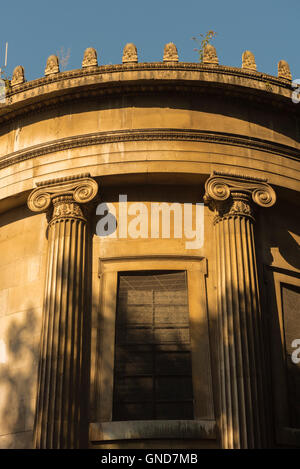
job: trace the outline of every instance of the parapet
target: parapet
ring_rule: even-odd
[[[203,54],[203,62],[195,64],[199,67],[204,67],[208,65],[219,65],[219,61],[216,49],[213,45],[208,44],[204,47]],[[138,54],[137,47],[132,43],[127,43],[123,49],[122,64],[125,65],[138,63]],[[163,63],[170,65],[175,64],[179,62],[177,48],[175,44],[171,42],[164,46]],[[95,67],[99,67],[96,49],[90,47],[85,50],[82,63],[82,68]],[[252,72],[257,70],[254,54],[251,51],[247,50],[242,54],[242,71]],[[56,55],[52,55],[48,58],[44,76],[47,76],[59,73],[59,60]],[[278,63],[278,77],[285,80],[290,81],[292,78],[289,65],[285,60],[280,60]],[[19,66],[15,68],[11,82],[11,86],[16,86],[21,84],[25,81],[24,74],[24,70],[22,66]],[[153,61],[153,65],[158,63]],[[226,67],[230,69],[234,67]]]
[[[34,102],[41,108],[48,98],[53,98],[61,100],[68,95],[77,93],[117,93],[121,88],[124,93],[124,87],[141,86],[169,86],[178,89],[186,88],[187,92],[203,92],[204,88],[216,84],[230,92],[228,86],[236,90],[245,90],[249,95],[249,89],[256,96],[260,93],[260,98],[267,99],[262,93],[267,94],[272,99],[284,99],[290,102],[293,91],[292,84],[292,77],[288,63],[284,60],[278,61],[278,72],[276,77],[257,70],[254,54],[248,50],[243,53],[241,67],[233,67],[220,64],[219,58],[215,47],[210,44],[206,45],[203,51],[203,62],[180,62],[177,48],[175,44],[171,42],[164,46],[161,62],[138,62],[138,49],[133,43],[126,44],[123,50],[122,63],[114,65],[102,65],[95,49],[89,46],[84,52],[81,68],[68,71],[60,71],[59,59],[56,55],[52,55],[47,59],[44,77],[30,81],[26,81],[24,68],[20,65],[15,68],[11,80],[6,82],[6,102],[0,105],[0,122],[9,118],[15,108],[25,108],[28,104],[32,107]]]

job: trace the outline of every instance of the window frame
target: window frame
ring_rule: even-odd
[[[288,400],[288,389],[286,363],[285,336],[284,329],[284,315],[282,297],[282,287],[283,285],[300,287],[300,273],[295,271],[288,271],[275,267],[265,266],[264,271],[264,275],[267,286],[268,315],[270,327],[269,334],[271,357],[270,355],[271,362],[273,405],[273,409],[275,424],[275,439],[277,444],[291,446],[300,446],[300,428],[294,428],[290,427]]]
[[[130,257],[99,259],[98,268],[98,279],[95,275],[93,286],[99,301],[93,304],[92,319],[92,361],[91,365],[92,399],[92,414],[90,420],[90,441],[120,440],[131,438],[137,439],[152,438],[193,438],[216,439],[216,425],[213,398],[211,364],[210,355],[206,288],[207,262],[206,258],[195,256],[136,256]],[[186,271],[191,339],[191,353],[194,402],[194,420],[160,420],[138,421],[124,421],[120,422],[112,421],[115,348],[115,328],[118,287],[118,272],[141,271],[152,271],[150,270],[165,271]]]

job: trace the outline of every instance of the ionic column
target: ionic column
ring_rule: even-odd
[[[80,406],[82,382],[83,325],[86,306],[85,301],[86,252],[87,244],[87,221],[85,205],[96,196],[98,189],[97,183],[87,175],[70,178],[63,178],[38,184],[36,189],[32,191],[28,199],[28,207],[35,212],[47,211],[49,223],[48,228],[48,254],[43,313],[43,317],[35,425],[35,447],[40,448],[75,448],[79,446],[80,423]]]
[[[276,198],[275,193],[265,180],[215,172],[206,182],[205,201],[215,212],[214,222],[216,243],[218,308],[220,337],[221,422],[222,444],[223,448],[258,448],[267,446],[267,433],[266,406],[267,400],[265,383],[264,354],[262,339],[262,324],[257,274],[254,234],[254,206],[269,207],[275,203]]]

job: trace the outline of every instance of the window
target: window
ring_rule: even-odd
[[[99,258],[99,269],[93,273],[93,290],[99,299],[93,303],[92,328],[91,385],[90,441],[94,444],[112,441],[171,438],[175,439],[216,440],[216,425],[213,400],[208,327],[206,288],[207,260],[199,256],[145,255],[141,256]]]
[[[290,423],[291,427],[300,428],[300,402],[299,398],[300,394],[300,363],[294,363],[292,359],[292,354],[295,349],[292,346],[293,341],[300,338],[300,288],[292,285],[282,284],[281,287],[282,299],[283,315],[285,342],[286,363],[287,369],[287,380],[289,405]]]
[[[189,319],[186,275],[186,271],[143,271],[120,273],[119,279],[116,323],[115,368],[114,389],[113,420],[144,420],[167,419],[193,419],[193,395]]]
[[[273,412],[276,428],[276,442],[282,445],[299,446],[300,442],[300,408],[299,404],[300,382],[300,364],[292,362],[292,354],[296,349],[293,343],[295,339],[300,339],[300,318],[299,314],[300,304],[300,278],[299,273],[274,267],[265,267],[265,277],[267,282],[268,304],[269,316],[266,325],[270,337],[271,353]]]

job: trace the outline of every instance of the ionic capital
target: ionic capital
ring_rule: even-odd
[[[215,211],[216,215],[215,222],[223,218],[238,216],[245,216],[253,219],[253,209],[255,204],[264,207],[271,207],[276,202],[276,195],[272,187],[268,184],[266,180],[252,177],[248,177],[241,175],[228,174],[219,172],[214,172],[210,178],[206,181],[204,201],[208,205]]]
[[[88,174],[55,179],[37,183],[37,188],[32,191],[28,198],[27,202],[29,209],[35,212],[46,212],[50,210],[52,214],[52,221],[63,218],[84,218],[83,212],[80,205],[89,203],[94,199],[98,191],[98,183]]]

